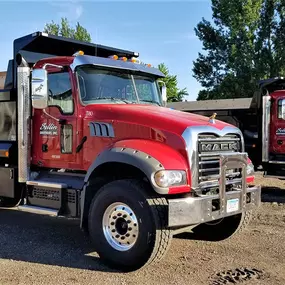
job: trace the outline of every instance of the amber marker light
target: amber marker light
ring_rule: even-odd
[[[116,55],[112,55],[110,56],[109,57],[109,58],[114,60],[118,60],[119,57]]]
[[[126,61],[127,61],[127,57],[120,57],[119,60]]]

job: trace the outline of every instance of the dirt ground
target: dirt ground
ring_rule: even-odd
[[[57,219],[47,217],[21,213],[13,210],[0,209],[0,284],[86,284],[179,284],[202,285],[237,284],[254,285],[252,284],[285,285],[285,191],[284,182],[273,179],[264,179],[259,172],[255,181],[262,186],[262,206],[246,231],[230,240],[219,243],[191,240],[191,234],[185,234],[174,238],[171,248],[164,260],[157,265],[132,273],[120,273],[110,270],[101,263],[96,253],[92,253],[92,247],[87,238],[79,229],[77,222],[73,220]],[[234,275],[239,276],[235,284],[229,281]]]

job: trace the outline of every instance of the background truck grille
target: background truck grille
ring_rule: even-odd
[[[236,134],[228,134],[222,137],[217,136],[213,134],[200,134],[198,137],[198,145],[199,167],[199,171],[198,180],[200,186],[203,187],[204,184],[206,188],[211,181],[214,184],[218,184],[218,179],[220,175],[219,158],[219,154],[227,154],[242,151],[241,138]],[[228,181],[232,183],[239,182],[241,181],[241,169],[228,169],[226,176]]]

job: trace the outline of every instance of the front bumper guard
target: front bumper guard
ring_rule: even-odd
[[[190,197],[178,199],[168,199],[169,206],[168,211],[168,226],[172,227],[194,225],[216,220],[251,210],[261,205],[261,186],[247,187],[246,181],[247,153],[240,153],[238,154],[233,154],[224,156],[220,156],[220,170],[219,191],[219,195],[207,195],[196,197]],[[240,188],[233,188],[231,192],[226,192],[226,170],[237,168],[241,169],[241,175],[242,179]],[[214,206],[218,206],[218,210],[214,210]]]

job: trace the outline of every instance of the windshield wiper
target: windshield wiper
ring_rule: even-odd
[[[157,101],[149,100],[141,100],[140,98],[141,103],[142,102],[155,103],[156,104],[160,106],[160,105]]]
[[[94,100],[109,100],[107,99],[114,101],[118,101],[125,102],[127,104],[131,104],[134,102],[130,102],[130,101],[119,98],[109,97],[98,97],[93,99]]]

